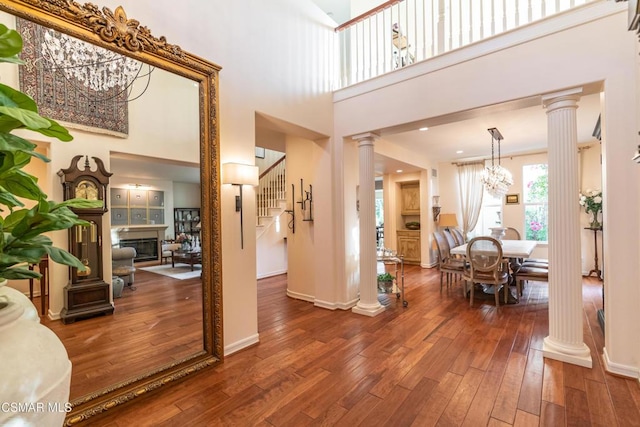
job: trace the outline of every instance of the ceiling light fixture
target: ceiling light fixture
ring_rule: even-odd
[[[458,150],[457,149],[456,154],[461,154],[465,152],[462,150]]]
[[[396,173],[401,173],[404,171],[402,169],[398,169],[397,171],[396,169]]]
[[[138,98],[145,92],[149,85],[152,69],[149,65],[148,72],[142,73],[143,66],[141,62],[106,49],[91,44],[62,33],[50,29],[45,31],[41,47],[41,55],[53,70],[60,70],[69,82],[76,82],[85,87],[92,90],[92,95],[101,100],[106,100],[114,98],[126,92],[130,102]],[[146,85],[139,94],[132,96],[131,90],[135,80],[147,77]]]
[[[508,192],[508,188],[513,184],[512,174],[505,168],[500,165],[501,160],[500,151],[500,144],[503,137],[497,128],[489,128],[488,131],[491,135],[491,166],[484,169],[481,178],[482,183],[484,184],[487,192],[494,197],[500,197],[504,195]],[[495,164],[494,155],[494,141],[498,141],[498,165]]]
[[[418,129],[421,131],[426,131],[430,128],[426,127],[423,127]]]

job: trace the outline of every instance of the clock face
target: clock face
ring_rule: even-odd
[[[78,183],[75,189],[75,198],[81,198],[89,200],[98,200],[98,189],[95,183],[91,181],[87,180],[83,180]]]

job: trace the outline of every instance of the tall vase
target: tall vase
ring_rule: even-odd
[[[70,408],[68,403],[71,373],[71,363],[60,339],[49,329],[39,323],[39,318],[35,319],[25,315],[24,301],[20,301],[13,293],[4,291],[0,295],[0,361],[0,378],[2,378],[0,389],[0,401],[3,406],[0,411],[0,425],[25,425],[62,426],[66,413]],[[0,283],[0,287],[6,285],[6,280]]]
[[[598,214],[599,212],[595,211],[597,212],[592,212],[592,220],[590,224],[590,228],[596,229],[601,227],[602,225],[598,220]]]

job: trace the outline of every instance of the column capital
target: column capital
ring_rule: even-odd
[[[359,145],[364,144],[372,144],[375,140],[380,138],[381,137],[377,134],[372,132],[369,132],[365,133],[359,134],[352,136],[352,139],[358,141]]]
[[[548,109],[548,112],[561,108],[577,107],[577,103],[582,94],[582,87],[574,88],[542,95],[542,103],[543,107]]]

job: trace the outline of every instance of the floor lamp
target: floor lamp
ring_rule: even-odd
[[[222,165],[222,183],[224,184],[239,185],[239,194],[235,198],[236,202],[235,207],[236,212],[240,212],[240,226],[241,248],[243,250],[243,225],[242,190],[244,185],[258,186],[259,182],[259,169],[257,166],[234,163],[226,163]]]

